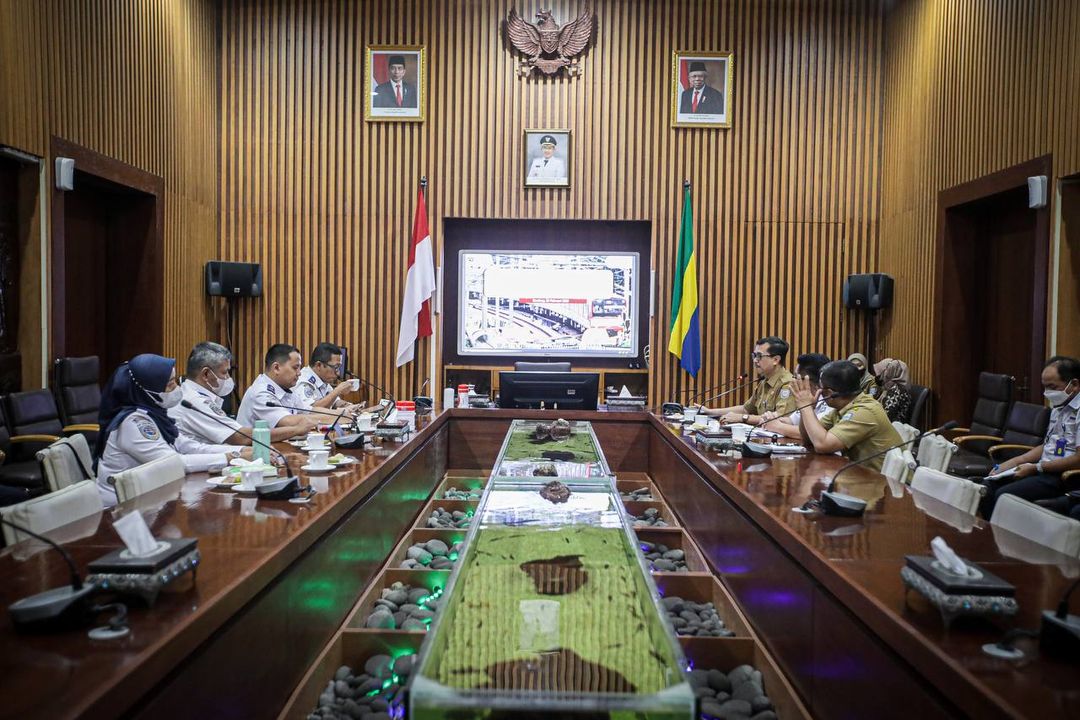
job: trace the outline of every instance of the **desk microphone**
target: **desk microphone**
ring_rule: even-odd
[[[342,435],[334,439],[333,443],[340,447],[348,449],[364,449],[364,437],[363,433],[356,433],[352,435]],[[297,408],[284,406],[274,402],[268,402],[267,407],[279,408],[301,413],[325,415],[332,415],[332,413],[320,408]],[[329,426],[324,435],[324,440],[329,440],[329,436],[335,425],[337,425],[345,415],[347,411],[343,410]]]
[[[687,406],[695,399],[708,393],[749,377],[749,373],[743,373],[735,378],[730,379],[696,394],[687,400]],[[663,403],[659,406],[655,406],[649,409],[649,412],[654,412],[658,409],[662,409],[662,414],[667,415],[681,413],[684,408],[683,404],[673,401]],[[683,395],[691,390],[691,388],[686,388],[675,396]]]
[[[46,543],[61,554],[70,571],[70,585],[45,591],[19,600],[9,605],[8,609],[15,629],[34,631],[68,629],[85,624],[92,617],[93,607],[86,601],[100,589],[95,584],[84,584],[75,564],[68,552],[56,542],[44,536],[29,530],[0,516],[0,523],[5,524],[26,535]]]
[[[1064,660],[1071,660],[1075,662],[1080,655],[1080,616],[1069,614],[1068,609],[1070,596],[1080,583],[1078,579],[1067,589],[1060,602],[1056,612],[1047,610],[1043,611],[1040,633],[1040,650],[1049,655]]]
[[[712,401],[728,395],[737,391],[754,385],[762,381],[764,378],[759,377],[749,381],[728,389],[709,397],[697,404],[701,406]],[[736,380],[742,380],[750,375],[745,374]],[[693,401],[702,396],[698,395],[691,399]]]
[[[772,453],[772,447],[767,445],[750,441],[754,431],[760,428],[765,424],[779,419],[779,417],[767,420],[763,419],[756,423],[748,433],[746,439],[743,443],[743,447],[741,451],[744,457],[760,458],[769,457]],[[823,395],[819,398],[815,397],[813,401],[793,409],[791,413],[799,412],[803,409],[812,407],[818,404],[819,400],[826,400],[832,397],[832,395]]]
[[[381,393],[384,399],[389,399],[390,403],[389,408],[384,417],[380,418],[380,421],[385,420],[396,407],[396,400],[393,395],[381,387],[369,381],[350,372],[345,373],[350,379],[354,379],[359,381],[363,384]]]
[[[921,432],[913,438],[902,442],[859,460],[849,462],[840,468],[833,476],[829,484],[829,489],[823,490],[821,494],[820,507],[824,514],[846,516],[861,516],[866,508],[866,502],[858,498],[831,490],[836,484],[837,478],[848,469],[884,455],[891,451],[917,442],[926,435],[949,430],[958,426],[958,421],[949,421],[938,427]]]
[[[180,405],[183,407],[211,419],[236,433],[241,436],[252,441],[253,448],[257,445],[267,447],[269,451],[274,453],[281,458],[289,478],[296,478],[285,455],[271,445],[258,441],[252,436],[247,434],[227,423],[211,413],[203,411],[186,399],[182,399]],[[267,403],[270,406],[283,407],[272,403]]]

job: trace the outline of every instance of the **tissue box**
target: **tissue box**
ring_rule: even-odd
[[[98,585],[103,591],[138,597],[144,600],[148,606],[153,606],[160,591],[188,572],[192,573],[193,578],[201,559],[195,537],[159,541],[168,546],[153,554],[143,557],[132,556],[123,548],[113,551],[89,564],[87,581]]]
[[[1011,597],[1015,596],[1015,586],[974,564],[968,562],[968,566],[980,572],[980,577],[968,578],[935,567],[936,559],[931,556],[910,556],[905,556],[906,566],[931,583],[945,593],[952,595],[965,595]]]

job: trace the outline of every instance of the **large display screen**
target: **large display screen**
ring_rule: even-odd
[[[637,322],[639,282],[637,253],[581,253],[463,250],[459,252],[459,296],[458,353],[465,355],[636,357],[638,352]]]

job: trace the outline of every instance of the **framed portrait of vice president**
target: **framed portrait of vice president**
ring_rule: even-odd
[[[421,122],[425,119],[427,90],[426,83],[425,48],[421,46],[404,46],[370,45],[366,49],[364,117],[369,121],[404,121]]]
[[[568,188],[570,184],[571,134],[570,129],[525,129],[524,134],[525,158],[524,156],[525,187],[555,187]]]
[[[676,51],[673,58],[670,101],[673,127],[701,127],[730,128],[732,115],[733,60],[731,52],[702,52]]]

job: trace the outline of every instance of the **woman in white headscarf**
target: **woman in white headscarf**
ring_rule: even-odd
[[[864,372],[860,380],[860,391],[876,397],[878,393],[878,387],[875,379],[868,366],[868,360],[866,356],[860,353],[853,353],[846,359],[856,365],[856,367]]]

